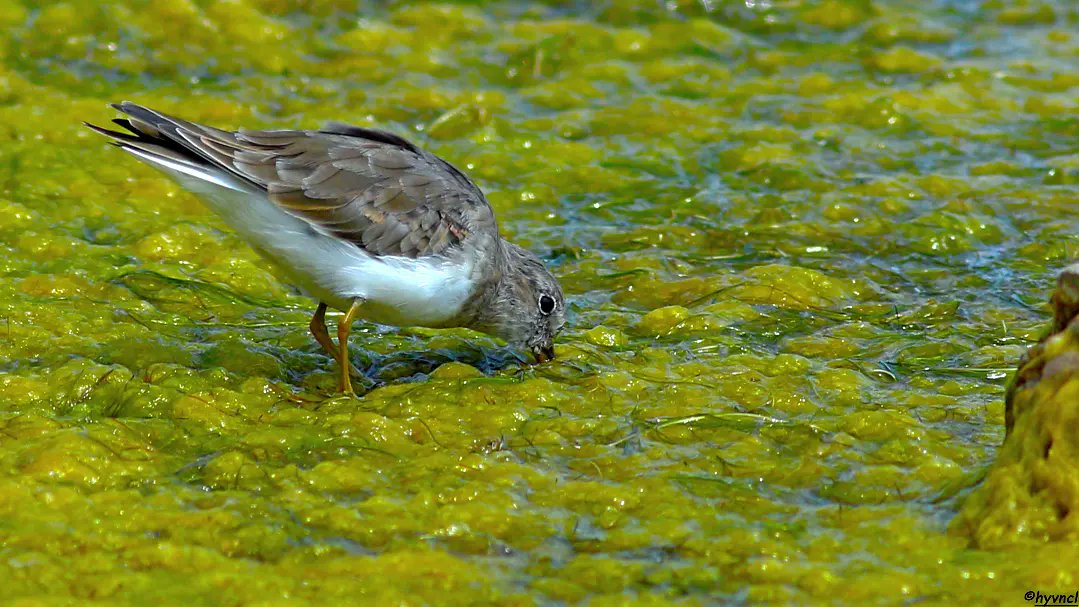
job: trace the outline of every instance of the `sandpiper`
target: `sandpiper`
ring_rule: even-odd
[[[127,101],[111,106],[127,116],[113,121],[128,133],[87,125],[142,161],[160,169],[203,200],[264,257],[279,265],[294,284],[319,303],[308,327],[316,340],[338,363],[338,390],[352,395],[347,339],[356,318],[396,326],[466,327],[499,337],[516,346],[529,348],[541,364],[554,357],[553,340],[564,325],[564,299],[559,283],[535,254],[500,237],[493,210],[478,187],[453,165],[389,132],[332,122],[317,130],[222,130],[179,119]],[[334,345],[324,320],[328,306],[345,312],[337,325],[338,342]]]

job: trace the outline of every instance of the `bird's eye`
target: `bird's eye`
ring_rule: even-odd
[[[538,302],[540,311],[542,314],[547,315],[551,314],[554,310],[555,306],[555,302],[553,298],[545,294],[540,297]]]

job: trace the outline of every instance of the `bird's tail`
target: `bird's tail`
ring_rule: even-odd
[[[225,170],[191,140],[204,134],[219,138],[233,138],[233,133],[184,121],[131,102],[126,101],[110,106],[128,116],[112,120],[128,132],[114,131],[84,121],[85,126],[111,139],[111,143],[141,160],[176,177],[176,173],[237,191],[251,191],[249,184],[237,175]]]

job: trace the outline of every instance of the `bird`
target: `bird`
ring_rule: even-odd
[[[317,130],[224,130],[177,118],[130,101],[109,105],[125,116],[112,121],[124,131],[83,123],[140,161],[159,169],[202,200],[263,257],[280,267],[287,281],[318,303],[308,326],[315,340],[337,363],[337,391],[353,397],[348,342],[353,323],[360,318],[387,326],[465,327],[501,338],[512,346],[530,350],[539,364],[554,359],[554,340],[565,325],[565,299],[558,280],[536,254],[502,237],[492,208],[480,188],[452,164],[390,132],[330,121]],[[337,325],[337,344],[332,340],[324,318],[329,307],[344,312]]]

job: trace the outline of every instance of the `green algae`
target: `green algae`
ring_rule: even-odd
[[[724,3],[617,0],[595,5],[514,2],[404,4],[270,0],[34,3],[0,0],[0,366],[0,584],[6,600],[122,604],[614,604],[1017,602],[1026,590],[1071,591],[1079,574],[1067,543],[1024,542],[977,550],[946,527],[1003,438],[1005,379],[1023,350],[1040,336],[1047,279],[1076,255],[1076,10],[1069,2],[903,3],[886,0]],[[333,398],[333,364],[305,331],[311,308],[194,197],[94,138],[79,122],[108,120],[105,103],[126,98],[219,126],[312,126],[329,119],[392,128],[444,156],[482,182],[507,234],[549,258],[569,294],[570,321],[554,363],[533,368],[488,337],[463,332],[355,326],[354,362],[366,375],[362,399]]]

